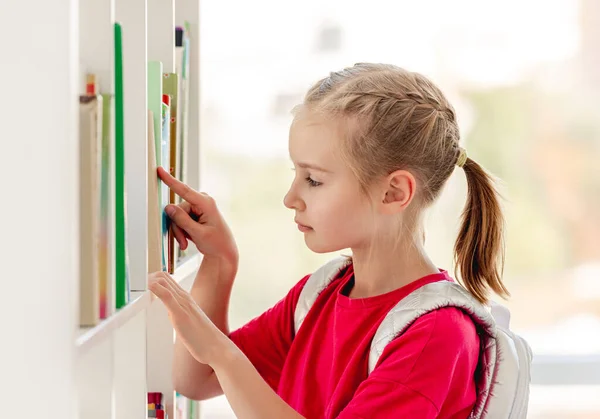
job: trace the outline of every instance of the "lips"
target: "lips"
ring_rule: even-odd
[[[303,232],[312,230],[312,228],[308,226],[303,224],[296,220],[294,220],[297,224],[298,225],[298,229]]]

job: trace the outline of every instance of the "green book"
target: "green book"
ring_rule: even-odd
[[[125,161],[124,150],[125,146],[124,133],[124,108],[123,85],[122,29],[120,23],[114,23],[114,69],[115,91],[115,214],[116,266],[116,279],[115,298],[116,308],[120,309],[129,302],[129,286],[128,263],[126,232],[126,199],[125,176]]]
[[[189,419],[198,419],[197,404],[198,402],[190,399],[189,402]]]

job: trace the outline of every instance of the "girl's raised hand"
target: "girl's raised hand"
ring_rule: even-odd
[[[172,176],[160,166],[157,172],[161,180],[176,194],[185,201],[178,205],[168,205],[165,210],[173,222],[172,228],[181,248],[187,248],[189,238],[195,244],[199,251],[206,257],[215,257],[237,266],[238,260],[238,249],[230,229],[219,211],[213,198],[204,193],[196,191]]]

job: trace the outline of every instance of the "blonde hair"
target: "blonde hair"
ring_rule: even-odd
[[[437,86],[424,76],[392,65],[360,63],[331,74],[314,85],[305,96],[304,106],[311,110],[343,119],[348,130],[341,152],[348,161],[362,188],[366,192],[372,181],[400,169],[409,170],[416,178],[420,192],[416,199],[424,208],[434,202],[460,159],[466,175],[468,187],[467,202],[462,214],[462,222],[454,248],[455,262],[455,274],[469,292],[482,303],[487,303],[490,289],[504,298],[510,295],[501,278],[504,264],[503,219],[498,194],[494,187],[492,177],[478,164],[470,158],[464,159],[459,146],[459,130],[454,110]]]

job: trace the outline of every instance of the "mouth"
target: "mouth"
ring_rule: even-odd
[[[310,227],[302,224],[297,221],[296,221],[298,228],[301,232],[306,232],[314,230]]]

